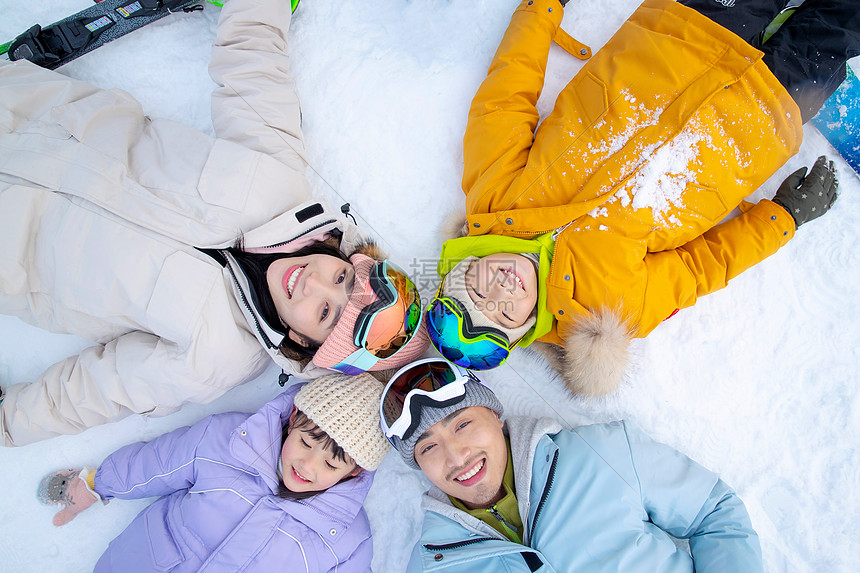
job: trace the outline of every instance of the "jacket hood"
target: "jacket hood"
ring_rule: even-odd
[[[387,257],[386,253],[371,239],[364,236],[355,225],[324,201],[308,201],[243,235],[242,249],[254,253],[286,253],[293,252],[315,242],[324,241],[335,242],[343,252],[349,256],[359,253],[380,261]],[[227,262],[225,266],[234,295],[251,331],[275,363],[287,372],[313,378],[330,372],[330,370],[316,366],[311,361],[311,357],[299,360],[286,357],[278,349],[284,334],[267,324],[251,295],[251,288],[247,277],[235,260],[225,249],[234,245],[232,243],[216,246]]]
[[[232,434],[230,440],[230,451],[235,457],[257,471],[275,495],[278,491],[280,480],[275,471],[280,462],[282,429],[288,421],[293,409],[295,396],[306,383],[300,383],[290,387],[246,419]],[[332,522],[342,525],[352,525],[360,512],[373,480],[374,472],[363,470],[354,478],[341,482],[321,493],[301,500],[278,499],[277,503],[292,516],[318,531],[329,531]]]
[[[624,377],[629,361],[629,343],[633,336],[632,328],[619,312],[611,309],[583,313],[578,320],[562,326],[563,347],[539,342],[535,347],[544,354],[552,367],[556,370],[572,393],[594,397],[605,395],[617,389]],[[468,256],[484,256],[498,252],[543,252],[534,250],[534,243],[550,243],[550,248],[554,249],[554,243],[548,234],[532,239],[521,239],[496,235],[485,235],[477,237],[468,237],[464,212],[455,212],[446,221],[442,232],[451,237],[443,245],[438,268],[439,275],[443,277],[461,261]],[[550,330],[555,319],[546,309],[546,283],[552,259],[552,250],[545,266],[542,253],[539,277],[538,322],[533,330],[520,340],[519,346],[528,346]]]
[[[458,264],[468,256],[482,257],[498,253],[536,253],[539,258],[537,283],[538,287],[538,294],[536,306],[537,316],[534,327],[519,340],[517,346],[525,347],[551,330],[554,318],[547,310],[547,294],[546,285],[551,266],[554,247],[554,241],[550,232],[531,239],[525,239],[496,235],[471,236],[451,239],[443,243],[437,270],[441,280]]]

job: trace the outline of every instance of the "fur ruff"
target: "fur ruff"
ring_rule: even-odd
[[[372,239],[366,238],[355,244],[351,251],[347,254],[350,256],[357,253],[362,254],[375,260],[380,261],[388,258],[388,254]]]
[[[468,236],[468,228],[465,210],[461,208],[448,214],[439,226],[438,231],[441,242],[456,238]]]
[[[628,322],[616,311],[606,309],[583,317],[564,333],[564,348],[556,348],[550,362],[559,372],[569,390],[574,393],[592,397],[602,396],[616,390],[622,381],[629,362],[629,345],[633,334]]]

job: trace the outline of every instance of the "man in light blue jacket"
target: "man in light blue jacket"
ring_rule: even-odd
[[[383,431],[408,465],[422,470],[435,487],[425,494],[422,505],[426,512],[421,537],[412,554],[408,571],[533,571],[743,572],[763,572],[759,541],[742,501],[719,477],[672,448],[656,442],[625,421],[564,430],[554,419],[502,418],[502,406],[494,394],[473,375],[434,358],[405,367],[392,380],[383,395]],[[689,552],[676,546],[671,537],[689,540]]]

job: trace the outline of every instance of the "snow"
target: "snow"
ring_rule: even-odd
[[[860,548],[856,530],[860,523],[860,397],[858,375],[860,364],[860,224],[860,179],[837,157],[841,196],[832,212],[800,229],[795,239],[779,252],[633,344],[628,379],[617,393],[597,401],[570,397],[541,357],[518,351],[505,366],[485,376],[512,414],[555,416],[568,426],[625,418],[720,474],[741,494],[761,539],[767,572],[854,571]],[[349,202],[362,227],[377,235],[394,260],[414,274],[424,293],[433,290],[438,225],[450,211],[461,205],[462,138],[469,102],[484,74],[516,3],[512,0],[377,0],[369,3],[338,0],[303,0],[290,29],[314,191],[336,203]],[[231,410],[252,411],[279,391],[274,365],[261,376],[208,405],[190,405],[168,418],[135,418],[18,449],[0,449],[0,572],[90,571],[104,548],[149,501],[115,502],[89,510],[61,529],[50,525],[54,509],[39,505],[35,493],[42,475],[61,467],[95,466],[115,448],[193,422],[210,413]],[[63,73],[106,87],[120,87],[135,95],[150,115],[175,119],[211,133],[207,63],[219,11],[208,3],[204,12],[172,16],[102,48],[61,69]],[[420,495],[428,483],[391,453],[380,469],[367,504],[375,538],[374,571],[402,572],[421,526]],[[73,336],[48,333],[0,315],[0,385],[30,380],[56,361],[91,343]],[[636,7],[636,0],[570,1],[563,23],[564,29],[596,50]],[[44,0],[40,2],[0,1],[0,37],[11,38],[35,23],[46,24],[87,6],[89,0]],[[753,198],[770,197],[786,175],[832,149],[814,128],[806,127],[803,148]],[[551,110],[555,96],[581,64],[554,46],[539,109],[544,116]]]

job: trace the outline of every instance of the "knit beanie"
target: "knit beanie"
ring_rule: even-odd
[[[420,469],[414,457],[414,449],[421,435],[435,424],[454,412],[473,406],[482,406],[491,409],[501,417],[503,413],[503,406],[491,389],[480,382],[470,381],[465,384],[465,394],[461,400],[455,404],[439,408],[426,404],[420,407],[420,421],[414,432],[405,440],[393,438],[396,449],[406,464],[415,469]],[[413,405],[412,409],[414,414],[415,406]]]
[[[308,416],[314,423],[337,443],[361,468],[373,471],[379,467],[389,448],[388,443],[380,428],[379,417],[379,405],[383,388],[383,384],[370,374],[364,373],[354,376],[335,374],[320,377],[303,386],[295,396],[294,405]]]
[[[478,308],[468,293],[466,286],[465,275],[473,263],[480,257],[468,256],[459,263],[446,275],[441,293],[444,296],[456,299],[462,304],[469,316],[473,325],[496,328],[504,333],[508,338],[510,345],[514,344],[528,332],[534,325],[536,321],[536,312],[532,312],[524,324],[515,328],[508,328],[493,321]]]
[[[370,287],[369,276],[372,268],[378,261],[357,252],[350,257],[355,273],[354,287],[348,303],[334,329],[314,355],[312,362],[319,367],[332,369],[358,349],[354,342],[354,330],[359,314],[363,308],[378,299]],[[400,367],[413,361],[422,355],[429,345],[429,339],[423,321],[408,343],[393,356],[379,361],[368,370],[375,371]]]

